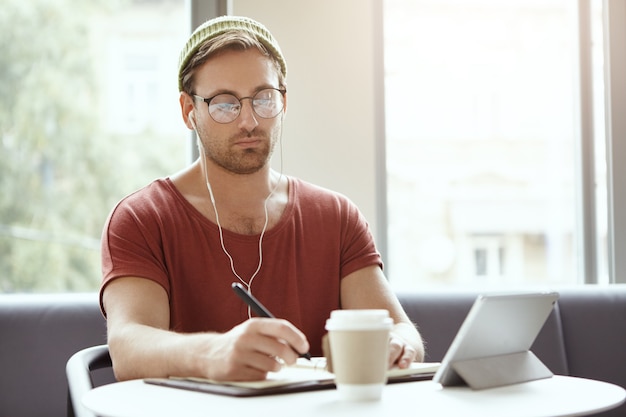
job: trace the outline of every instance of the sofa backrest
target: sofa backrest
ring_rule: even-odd
[[[99,309],[98,296],[93,294],[26,295],[0,295],[0,417],[62,417],[66,415],[67,393],[65,366],[71,355],[83,348],[106,343],[106,324]],[[591,378],[610,382],[626,387],[626,285],[615,285],[610,287],[588,286],[559,290],[561,296],[555,308],[531,349],[554,373]],[[426,345],[427,361],[440,361],[444,355],[470,309],[479,292],[447,290],[399,293],[400,300],[412,320],[418,324]],[[602,414],[603,417],[626,416],[626,403],[618,408]],[[97,382],[112,382],[111,373],[95,377]]]
[[[56,294],[52,295],[0,295],[0,416],[13,417],[66,417],[67,391],[65,367],[67,361],[74,352],[86,347],[106,343],[106,332],[105,321],[100,312],[96,294]]]
[[[560,309],[564,340],[567,350],[570,375],[590,378],[611,382],[626,388],[626,285],[572,287],[561,291]],[[623,412],[622,416],[626,416],[626,403],[622,408]]]

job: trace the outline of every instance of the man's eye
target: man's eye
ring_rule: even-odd
[[[238,111],[239,105],[240,104],[223,103],[219,103],[221,104],[216,104],[214,107],[216,111],[227,112],[234,112]]]

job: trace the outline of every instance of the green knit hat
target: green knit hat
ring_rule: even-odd
[[[260,23],[252,19],[246,17],[230,16],[222,16],[207,21],[196,29],[189,38],[181,52],[179,59],[178,82],[179,91],[183,90],[182,81],[182,71],[188,63],[191,58],[205,42],[217,36],[227,32],[237,30],[244,31],[253,36],[267,48],[269,52],[278,59],[283,77],[286,77],[287,71],[286,62],[277,42],[267,28]]]

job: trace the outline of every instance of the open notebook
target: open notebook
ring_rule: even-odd
[[[300,358],[294,366],[285,366],[278,372],[270,372],[266,380],[249,382],[220,382],[199,378],[154,378],[144,379],[146,383],[196,391],[233,396],[253,396],[277,394],[335,388],[334,375],[326,370],[326,357],[314,357],[310,361]],[[438,368],[440,363],[412,363],[411,367],[406,369],[393,368],[388,371],[388,383],[406,382],[431,379]]]

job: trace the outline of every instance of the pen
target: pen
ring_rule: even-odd
[[[276,317],[260,303],[250,292],[246,291],[242,285],[237,282],[232,283],[232,287],[235,292],[259,317],[272,318]],[[298,352],[292,347],[291,347],[294,352],[298,353],[300,357],[310,360],[311,356],[308,352],[303,354]]]

